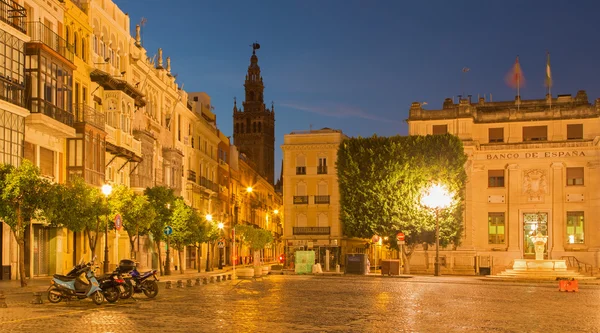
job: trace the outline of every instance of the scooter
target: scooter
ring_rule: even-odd
[[[83,298],[90,297],[96,305],[100,305],[104,300],[103,292],[97,279],[96,278],[92,269],[94,263],[93,260],[84,265],[82,261],[70,272],[73,276],[55,274],[48,289],[48,300],[52,303],[58,303],[63,299],[69,299],[73,297]]]
[[[136,263],[131,260],[125,259],[120,261],[117,271],[121,274],[129,273],[130,277],[123,278],[126,282],[124,286],[125,291],[121,293],[121,298],[126,299],[132,297],[134,293],[144,293],[149,298],[155,298],[159,291],[157,281],[159,281],[156,275],[158,270],[153,270],[143,273],[137,272]]]
[[[105,299],[110,303],[114,303],[118,301],[120,297],[121,292],[125,291],[124,287],[125,283],[124,279],[119,278],[117,270],[111,274],[104,275],[97,278],[98,282],[103,294]],[[79,276],[86,265],[81,261],[78,265],[74,266],[72,270],[68,272],[65,276],[71,277],[75,277]],[[81,297],[78,298],[85,298],[85,296]]]

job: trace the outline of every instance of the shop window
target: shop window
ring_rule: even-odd
[[[504,170],[488,170],[488,187],[504,187]]]
[[[546,141],[547,139],[547,126],[527,126],[523,127],[523,140],[524,142],[533,141]]]
[[[584,212],[567,212],[567,216],[566,235],[568,244],[584,244]]]
[[[503,244],[505,241],[505,215],[502,211],[502,213],[488,213],[488,244]]]
[[[489,141],[491,143],[499,143],[504,142],[504,128],[490,128],[488,129]]]
[[[567,139],[570,140],[576,140],[583,139],[583,124],[568,124],[567,127]]]
[[[570,168],[566,168],[567,178],[567,186],[585,185],[584,184],[584,168],[582,167],[574,167]]]

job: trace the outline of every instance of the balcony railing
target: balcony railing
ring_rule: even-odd
[[[328,195],[318,195],[314,196],[314,203],[317,204],[329,204],[330,202],[330,196]]]
[[[330,227],[293,227],[293,235],[329,235],[330,233]]]
[[[327,166],[317,166],[317,174],[327,174]]]
[[[73,127],[74,121],[74,117],[72,113],[59,108],[56,106],[41,99],[33,99],[31,102],[31,113],[42,113],[66,125]]]
[[[24,33],[26,32],[26,12],[25,8],[20,5],[16,2],[12,0],[0,0],[0,20],[18,30]]]
[[[0,78],[0,99],[19,106],[25,107],[25,87],[15,82],[9,82],[2,78]]]
[[[27,22],[27,33],[31,38],[31,43],[40,42],[46,45],[70,62],[73,63],[74,60],[73,47],[72,45],[67,43],[64,39],[57,34],[51,29],[40,22]]]
[[[98,111],[91,107],[84,104],[73,104],[73,110],[75,119],[75,123],[87,123],[96,127],[100,129],[104,130],[105,124],[105,116],[102,112]]]
[[[192,170],[188,170],[187,180],[189,181],[196,182],[197,182],[196,172]]]
[[[294,196],[294,200],[293,203],[296,204],[308,204],[308,196]]]
[[[296,174],[299,175],[305,175],[306,173],[306,167],[302,166],[303,167],[296,167]]]

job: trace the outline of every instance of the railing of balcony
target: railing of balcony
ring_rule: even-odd
[[[91,107],[85,104],[74,104],[73,108],[75,123],[87,123],[104,130],[105,122],[105,116],[102,112],[98,111]]]
[[[0,0],[0,20],[20,31],[24,33],[26,32],[26,12],[25,8],[20,5],[16,2],[12,0]]]
[[[296,167],[296,174],[299,175],[305,175],[306,173],[306,167],[302,166],[304,167]]]
[[[314,203],[317,204],[329,204],[330,202],[330,196],[328,195],[318,195],[314,196]]]
[[[317,166],[317,174],[327,174],[327,166]]]
[[[40,42],[46,45],[72,63],[74,62],[73,46],[69,44],[61,37],[41,22],[27,22],[27,33],[31,38],[31,42]]]
[[[19,85],[12,82],[8,82],[4,79],[0,77],[0,99],[25,108],[25,90],[24,86]]]
[[[33,99],[31,102],[31,113],[42,113],[60,122],[72,127],[74,123],[74,117],[72,113],[59,108],[52,104],[45,101],[41,99]]]
[[[308,204],[308,196],[294,196],[294,200],[293,203],[296,204]]]
[[[192,170],[188,170],[187,180],[189,181],[196,182],[197,182],[196,172]]]
[[[293,235],[329,235],[330,233],[330,227],[293,227]]]

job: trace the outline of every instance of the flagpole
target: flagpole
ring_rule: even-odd
[[[517,55],[517,64],[518,68],[517,77],[517,101],[518,111],[520,111],[520,82],[521,70],[519,62],[519,58]]]
[[[549,71],[550,67],[550,55],[548,51],[547,53],[547,66],[546,70],[547,72],[548,88],[548,92],[550,100],[550,109],[551,111],[552,103],[551,85],[552,86],[551,72]],[[551,75],[548,75],[549,74]]]

